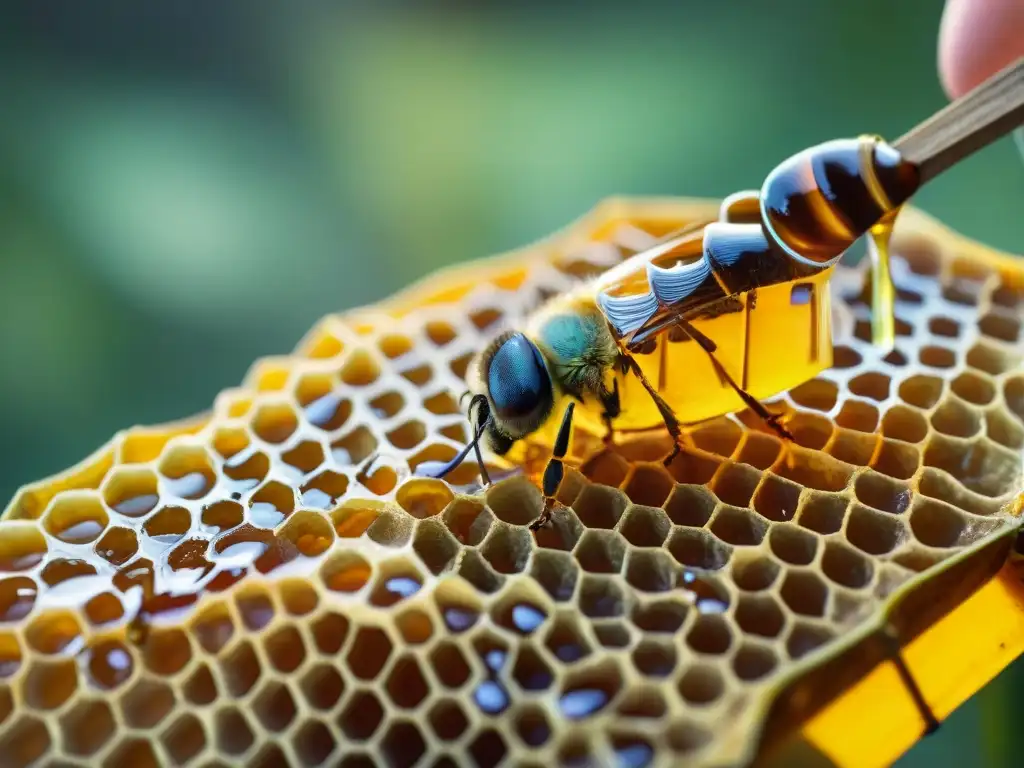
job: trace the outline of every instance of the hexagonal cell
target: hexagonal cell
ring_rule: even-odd
[[[330,731],[325,724],[317,720],[310,720],[303,723],[292,738],[293,747],[303,764],[309,766],[319,766],[324,764],[337,745]]]
[[[739,507],[748,506],[761,479],[761,472],[748,465],[729,462],[724,462],[716,474],[712,482],[711,489],[722,502]]]
[[[293,408],[289,404],[281,402],[270,402],[260,406],[253,415],[251,422],[251,428],[255,435],[265,442],[271,444],[279,444],[284,442],[294,433],[298,426],[298,419]]]
[[[625,603],[625,597],[616,580],[608,576],[587,574],[582,578],[578,602],[578,608],[585,615],[592,618],[608,618],[622,615]]]
[[[746,643],[739,648],[733,659],[733,670],[739,679],[746,682],[751,682],[762,679],[773,671],[779,662],[776,654],[770,647],[758,644]]]
[[[348,476],[329,470],[324,470],[303,484],[300,489],[300,504],[305,507],[326,510],[330,510],[341,497],[346,493],[350,482]]]
[[[469,724],[468,719],[456,700],[442,699],[433,706],[428,715],[428,721],[436,736],[443,741],[452,741],[460,737],[465,731]]]
[[[251,728],[244,715],[236,709],[230,707],[218,710],[214,723],[214,728],[216,735],[216,744],[219,751],[233,756],[243,754],[251,747],[255,739]]]
[[[970,491],[992,498],[1001,496],[1015,490],[1020,476],[1020,461],[1016,453],[985,439],[975,443],[965,457],[962,444],[950,438],[935,435],[926,448],[923,459],[925,464],[946,471]]]
[[[874,405],[866,402],[853,399],[845,401],[839,413],[835,418],[835,426],[867,433],[875,432],[878,426],[879,416],[878,408]]]
[[[289,624],[275,629],[268,635],[262,638],[262,644],[266,655],[274,667],[279,671],[286,674],[293,672],[301,666],[306,656],[306,649],[301,635],[295,626]]]
[[[383,509],[365,531],[369,539],[383,546],[397,548],[405,547],[411,538],[415,521],[407,513]]]
[[[217,686],[209,667],[203,663],[196,670],[185,682],[182,689],[186,699],[193,705],[207,705],[213,703],[218,697]]]
[[[731,574],[733,582],[739,589],[749,591],[761,591],[769,588],[776,580],[781,570],[779,564],[770,557],[759,553],[744,554],[741,550],[731,562]]]
[[[95,552],[113,565],[123,565],[135,555],[138,550],[138,541],[134,529],[119,527],[108,528],[100,539],[95,545]]]
[[[337,653],[344,644],[348,635],[349,627],[349,620],[339,613],[327,612],[314,620],[310,626],[315,644],[321,653],[329,655]]]
[[[449,641],[441,641],[434,647],[429,656],[429,660],[435,677],[444,685],[449,688],[457,688],[468,682],[471,672],[470,667],[458,645]]]
[[[672,524],[664,510],[655,507],[639,506],[634,504],[627,508],[621,522],[619,530],[626,540],[635,546],[648,547],[658,547],[664,542],[671,528]]]
[[[148,468],[125,466],[120,466],[112,469],[102,488],[103,497],[108,507],[120,515],[131,518],[142,517],[155,508],[159,500],[158,483],[156,475]]]
[[[331,554],[321,567],[320,575],[328,589],[338,592],[351,593],[361,590],[368,582],[372,573],[371,564],[355,552],[339,551]]]
[[[828,413],[835,406],[838,396],[838,388],[836,384],[826,379],[816,378],[808,381],[791,390],[789,394],[795,403],[803,407]]]
[[[120,599],[116,594],[109,592],[101,592],[88,600],[83,607],[83,612],[88,621],[95,626],[101,626],[115,622],[123,618],[125,611]]]
[[[73,659],[53,660],[33,659],[29,657],[27,670],[22,689],[24,700],[28,707],[37,710],[54,710],[61,706],[74,695],[78,687],[78,671]]]
[[[473,759],[475,764],[481,768],[493,768],[502,762],[507,753],[507,747],[503,738],[495,729],[485,729],[478,734],[469,745],[468,750]]]
[[[392,644],[388,637],[381,629],[372,627],[363,627],[356,633],[351,647],[346,657],[347,668],[354,677],[364,680],[374,680],[380,673],[392,651]]]
[[[380,747],[389,765],[395,768],[410,768],[418,762],[426,750],[426,743],[416,725],[407,721],[393,721],[380,743]]]
[[[766,434],[754,432],[747,432],[735,456],[735,460],[752,466],[761,470],[766,470],[775,464],[782,449],[782,442],[773,436]]]
[[[414,478],[404,483],[397,492],[396,499],[402,508],[415,518],[420,519],[432,517],[441,513],[454,499],[454,495],[448,486],[441,481],[427,478]]]
[[[940,405],[931,416],[932,427],[940,433],[956,437],[971,437],[981,431],[981,417],[978,412],[958,399],[948,398]]]
[[[327,392],[307,403],[303,403],[304,398],[300,398],[300,404],[304,406],[303,415],[308,423],[326,432],[334,432],[342,428],[351,416],[353,408],[351,401],[333,392]],[[301,381],[299,387],[304,386]]]
[[[781,586],[780,595],[784,601],[795,613],[807,616],[824,616],[828,597],[828,587],[818,575],[811,571],[801,571],[793,570],[786,574]]]
[[[985,341],[981,341],[969,350],[966,356],[966,362],[969,367],[996,376],[1015,369],[1020,366],[1020,355],[1005,348],[998,348]]]
[[[42,561],[48,550],[45,538],[36,524],[26,521],[6,521],[0,525],[0,572],[18,572],[32,569]]]
[[[814,450],[820,450],[827,444],[835,428],[832,420],[821,415],[802,412],[796,412],[787,420],[786,427],[793,436],[796,444]]]
[[[655,749],[647,738],[634,734],[615,733],[610,736],[611,747],[619,765],[630,766],[630,768],[645,768],[653,762],[655,755]]]
[[[378,441],[367,427],[360,426],[330,444],[331,453],[336,463],[342,466],[353,466],[361,464],[377,451]]]
[[[403,558],[385,561],[378,565],[378,575],[373,589],[369,598],[370,604],[382,607],[389,607],[416,594],[422,588],[424,577],[411,562]]]
[[[790,448],[788,458],[779,461],[772,467],[775,473],[808,489],[835,492],[845,488],[852,472],[851,467],[825,454],[810,452],[805,449],[794,446]]]
[[[920,464],[920,453],[918,447],[886,439],[883,440],[871,463],[871,467],[876,471],[897,479],[906,480],[913,476]]]
[[[326,711],[332,709],[340,698],[345,688],[343,679],[339,673],[331,664],[320,663],[313,666],[304,674],[299,683],[300,690],[308,703],[315,709]]]
[[[550,687],[554,681],[554,675],[551,669],[538,652],[530,646],[521,645],[517,654],[515,663],[512,672],[512,678],[523,691],[542,691]]]
[[[143,677],[126,691],[120,702],[122,715],[126,724],[135,728],[153,728],[171,713],[176,704],[174,695],[170,687],[164,683]]]
[[[630,655],[634,666],[640,674],[654,678],[663,678],[668,676],[674,671],[677,661],[676,651],[673,643],[651,639],[641,639]]]
[[[552,730],[544,710],[534,705],[530,705],[520,710],[515,719],[515,731],[520,740],[528,747],[535,748],[543,746],[552,735]]]
[[[972,520],[963,512],[948,504],[920,497],[915,504],[910,517],[911,530],[918,541],[928,546],[942,548],[954,547],[964,543],[965,534],[970,530],[971,535],[977,536],[980,521]]]
[[[725,693],[725,682],[724,678],[717,668],[708,664],[697,664],[689,668],[680,678],[678,684],[678,690],[683,699],[693,706],[704,706],[714,703]]]
[[[889,395],[891,381],[889,377],[884,374],[876,372],[866,372],[851,380],[848,385],[850,392],[855,395],[881,402],[887,399]]]
[[[580,468],[581,473],[593,483],[611,488],[617,488],[625,482],[630,470],[630,466],[627,460],[615,451],[603,450],[595,453],[586,460]]]
[[[521,572],[528,563],[532,548],[532,540],[528,530],[524,528],[505,525],[494,527],[480,548],[479,553],[498,574],[512,574]]]
[[[40,574],[43,582],[52,587],[72,581],[76,579],[97,575],[97,567],[85,560],[74,558],[55,558],[49,560]]]
[[[861,554],[855,549],[833,538],[826,543],[821,563],[821,568],[826,577],[836,583],[852,589],[858,589],[866,586],[872,581],[874,569],[872,562]]]
[[[746,633],[771,638],[778,636],[782,630],[785,622],[785,617],[781,608],[773,596],[762,594],[741,596],[735,610],[735,619],[740,628]]]
[[[0,580],[0,622],[9,623],[19,622],[29,615],[34,607],[38,592],[38,586],[34,580],[26,576],[12,576]]]
[[[191,500],[203,498],[213,487],[216,477],[210,458],[202,447],[179,444],[168,448],[161,457],[158,469],[164,480],[163,485],[169,495]]]
[[[438,575],[449,569],[454,563],[460,551],[459,544],[448,531],[444,524],[437,520],[425,520],[417,526],[413,541],[413,550],[431,573]]]
[[[835,431],[831,441],[827,448],[829,454],[839,461],[856,466],[867,466],[877,453],[877,447],[881,439],[877,433],[866,434],[840,428]]]
[[[599,485],[588,485],[580,494],[573,506],[574,511],[580,520],[586,528],[601,528],[610,529],[615,527],[624,512],[628,500],[624,494],[611,488]]]
[[[809,493],[798,513],[797,520],[799,525],[822,534],[834,533],[842,527],[849,501],[846,497],[832,494],[816,493]]]
[[[562,602],[570,600],[575,592],[575,588],[579,578],[579,567],[577,562],[570,553],[547,550],[539,550],[534,553],[531,565],[530,575],[554,600]]]
[[[465,545],[475,546],[484,540],[494,521],[494,516],[486,506],[471,498],[460,497],[448,506],[441,516],[444,524],[458,542]],[[498,485],[490,491],[494,497],[506,503],[511,493],[497,493]],[[532,506],[523,513],[515,513],[513,508],[513,515],[518,519],[528,515],[534,515]],[[505,509],[502,513],[508,516],[509,510]]]
[[[300,510],[288,518],[278,535],[279,541],[291,544],[295,551],[305,557],[315,558],[329,550],[334,541],[334,529],[326,517],[316,512]]]
[[[207,741],[204,727],[201,721],[194,715],[186,713],[177,719],[161,736],[161,741],[165,749],[177,765],[184,765],[206,748]]]
[[[686,566],[709,570],[716,570],[725,566],[729,560],[733,549],[722,542],[708,531],[697,528],[676,528],[671,535],[667,543],[668,550],[679,563]]]
[[[242,494],[249,491],[259,485],[266,477],[270,469],[270,460],[266,454],[254,449],[241,452],[224,463],[223,468],[224,475],[232,481],[229,486],[233,488],[232,498],[240,498]]]
[[[766,522],[746,509],[729,506],[720,506],[714,516],[710,524],[710,529],[718,538],[727,543],[736,546],[753,546],[758,544],[765,536],[768,526]]]
[[[624,489],[626,496],[635,504],[650,507],[660,507],[664,504],[675,485],[674,481],[661,464],[653,465],[639,465],[635,467]]]
[[[82,639],[82,629],[74,613],[66,610],[50,611],[33,619],[24,630],[24,636],[30,648],[40,653],[50,655],[61,653],[74,644],[78,644]]]
[[[59,720],[64,749],[72,755],[86,757],[93,755],[112,737],[116,726],[109,704],[102,700],[85,699],[77,702]]]
[[[670,591],[676,586],[678,567],[674,559],[667,552],[660,550],[634,550],[630,552],[626,569],[626,580],[631,586],[640,591],[657,593]]]
[[[574,554],[583,570],[593,573],[617,573],[622,569],[625,553],[625,543],[620,535],[612,531],[598,530],[586,531],[578,543]]]
[[[898,390],[899,398],[904,402],[915,407],[927,410],[931,408],[941,399],[944,389],[944,379],[935,376],[923,375],[914,375],[901,383]]]
[[[287,685],[278,681],[267,681],[252,702],[252,709],[264,728],[273,732],[280,732],[287,728],[297,714],[296,704]]]
[[[324,451],[320,443],[310,440],[306,440],[299,443],[287,451],[281,454],[281,460],[294,470],[294,475],[301,477],[311,473],[323,463],[325,456]]]
[[[67,544],[85,544],[96,540],[109,523],[109,518],[101,500],[94,495],[77,492],[65,492],[53,500],[43,519],[43,526],[50,535]]]
[[[933,335],[938,337],[954,339],[960,335],[961,329],[961,324],[950,318],[939,316],[930,319],[928,325],[929,332]]]
[[[795,565],[808,565],[813,561],[817,551],[818,539],[815,535],[806,530],[791,524],[780,524],[772,528],[769,533],[769,543],[772,551],[781,561]]]
[[[249,641],[242,641],[227,654],[219,659],[222,677],[230,695],[236,698],[243,696],[255,685],[261,673],[260,663]]]
[[[90,683],[102,690],[111,690],[121,685],[131,677],[134,666],[133,657],[127,647],[119,641],[110,639],[97,642],[88,649],[87,662],[87,669]]]
[[[264,528],[274,528],[286,519],[295,509],[295,492],[293,488],[276,481],[271,481],[266,483],[254,493],[249,502],[248,516],[254,525]]]
[[[866,505],[882,511],[894,514],[901,514],[909,508],[912,498],[912,492],[908,485],[881,474],[869,470],[859,475],[854,483],[854,490],[858,500]]]
[[[558,707],[563,716],[571,721],[585,719],[605,709],[614,699],[622,688],[622,677],[618,668],[611,660],[600,663],[578,673],[574,672],[567,675],[558,700]]]
[[[690,648],[698,653],[719,655],[727,652],[732,644],[732,635],[729,624],[722,615],[699,615],[685,638]]]
[[[191,513],[185,508],[178,506],[169,506],[163,508],[148,520],[143,528],[144,535],[161,544],[169,545],[180,541],[190,529],[192,524]]]
[[[407,654],[398,658],[393,666],[385,684],[385,689],[392,702],[397,706],[404,709],[415,708],[425,699],[429,692],[429,687],[414,656]]]
[[[796,513],[802,489],[799,485],[769,472],[765,473],[753,497],[752,504],[754,510],[767,519],[776,521],[791,520]]]
[[[833,639],[834,635],[833,631],[826,626],[797,621],[790,632],[786,645],[787,652],[794,661],[799,659]]]
[[[30,715],[22,715],[19,719],[0,731],[0,752],[9,760],[11,765],[19,767],[32,765],[42,758],[50,749],[53,743],[47,727],[42,720]]]

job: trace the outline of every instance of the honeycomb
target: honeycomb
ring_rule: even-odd
[[[482,490],[470,461],[444,482],[412,475],[417,465],[451,459],[468,436],[458,401],[469,359],[499,329],[518,322],[543,299],[615,263],[685,223],[716,215],[717,201],[611,200],[563,232],[515,253],[446,271],[386,303],[321,320],[291,355],[257,361],[242,386],[222,392],[209,413],[176,424],[127,430],[69,472],[21,489],[0,521],[0,765],[413,766],[748,764],[883,658],[875,639],[885,624],[907,641],[998,569],[1011,547],[1024,437],[1024,377],[1020,339],[1024,272],[912,210],[905,212],[895,236],[898,348],[883,359],[871,348],[865,269],[840,266],[835,278],[835,367],[779,398],[796,443],[785,447],[748,412],[688,427],[692,446],[663,468],[670,445],[664,434],[640,435],[607,450],[596,435],[577,429],[552,526],[530,531],[543,503],[533,481],[549,450],[541,439],[528,447],[523,472],[495,463],[496,484]]]

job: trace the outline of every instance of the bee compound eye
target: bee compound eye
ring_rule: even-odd
[[[503,419],[521,419],[533,415],[551,401],[551,382],[538,349],[526,336],[517,333],[512,335],[499,346],[492,357],[487,372],[487,385],[497,416]]]

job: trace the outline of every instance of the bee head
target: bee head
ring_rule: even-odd
[[[492,427],[487,432],[491,448],[500,454],[506,452],[513,442],[537,430],[550,415],[554,401],[553,385],[542,354],[536,345],[523,333],[512,331],[497,337],[484,351],[480,357],[476,374],[476,387],[487,397]]]

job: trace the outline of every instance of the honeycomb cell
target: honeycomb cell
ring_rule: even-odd
[[[0,573],[15,573],[30,570],[42,562],[48,550],[45,538],[37,526],[27,522],[9,521],[0,523]]]
[[[111,690],[118,687],[126,682],[131,678],[134,667],[133,656],[126,646],[118,640],[112,639],[97,641],[88,649],[87,658],[87,669],[89,682],[94,686],[102,690]]]
[[[622,519],[619,530],[622,535],[630,544],[640,547],[658,547],[664,542],[671,528],[671,522],[665,512],[659,508],[633,504],[628,507]]]
[[[835,419],[835,424],[840,427],[865,433],[872,433],[877,430],[879,419],[879,412],[877,407],[870,403],[851,399],[844,402],[839,413]]]
[[[837,402],[839,390],[836,384],[829,380],[821,378],[815,378],[796,387],[790,391],[789,395],[797,405],[814,410],[825,412],[830,412]]]
[[[466,730],[469,724],[468,718],[456,700],[448,699],[442,699],[431,708],[428,714],[428,721],[432,730],[438,739],[442,741],[453,741],[459,738]]]
[[[274,668],[284,674],[292,673],[301,666],[306,657],[306,648],[301,636],[296,627],[292,625],[284,625],[274,630],[264,638],[262,643],[265,654]]]
[[[518,651],[512,671],[512,679],[523,691],[542,691],[548,689],[554,681],[554,674],[548,665],[537,651],[531,647],[523,645]]]
[[[90,757],[99,751],[114,735],[116,725],[113,714],[107,702],[95,699],[81,699],[64,714],[60,717],[59,724],[62,745],[65,751],[73,756]]]
[[[520,527],[504,526],[495,526],[479,549],[479,553],[498,574],[517,574],[526,568],[532,548],[532,541],[527,529]]]
[[[371,431],[363,425],[354,429],[330,444],[332,457],[338,465],[347,466],[361,464],[377,451],[378,442]]]
[[[898,392],[900,400],[912,406],[926,410],[936,405],[942,396],[944,389],[944,379],[935,376],[925,375],[915,375],[905,380],[900,384]]]
[[[442,517],[444,524],[458,542],[464,545],[475,546],[483,541],[490,529],[494,521],[494,516],[488,507],[473,499],[461,497],[452,502],[443,512]],[[507,500],[508,494],[497,493],[498,485],[491,492],[491,504],[494,498]],[[515,513],[513,508],[513,513],[518,519],[521,515]]]
[[[690,648],[699,653],[716,655],[725,654],[732,644],[732,634],[728,623],[725,618],[720,615],[700,615],[696,620],[686,636],[686,642]]]
[[[46,531],[60,541],[69,544],[85,544],[95,541],[102,533],[110,520],[101,500],[95,496],[83,494],[58,496],[44,515],[43,524]]]
[[[392,651],[392,643],[380,628],[364,627],[357,632],[346,658],[347,667],[353,676],[362,680],[373,680],[380,674]]]
[[[914,444],[922,443],[928,431],[928,424],[924,416],[917,411],[901,405],[897,405],[888,411],[883,418],[881,425],[881,433],[884,437]]]
[[[327,612],[314,620],[311,626],[313,639],[317,648],[322,654],[331,655],[337,653],[344,644],[348,636],[350,624],[347,618],[339,613]]]
[[[169,495],[188,500],[203,498],[213,487],[216,477],[212,461],[206,451],[200,447],[180,444],[168,448],[161,457],[158,469],[163,478],[163,486]]]
[[[123,565],[131,559],[138,551],[138,540],[134,530],[117,526],[108,528],[100,539],[95,545],[95,550],[98,555],[112,564],[118,566]]]
[[[230,695],[236,698],[243,696],[253,688],[260,677],[261,671],[260,662],[253,649],[252,645],[247,640],[239,643],[219,660],[220,664],[221,676]]]
[[[947,472],[968,490],[992,499],[1015,491],[1020,475],[1019,459],[1013,452],[987,440],[982,440],[972,446],[970,451],[964,452],[961,444],[950,438],[935,436],[929,442],[923,457],[924,464]]]
[[[981,341],[968,350],[965,361],[968,366],[982,372],[995,376],[1008,372],[1018,367],[1020,363],[1020,356],[1003,349],[998,348],[988,343]]]
[[[119,515],[130,518],[138,518],[144,516],[156,507],[159,500],[158,482],[156,474],[147,468],[129,466],[115,467],[102,486],[103,498],[109,508]]]
[[[633,588],[642,592],[660,593],[672,590],[676,586],[678,568],[670,555],[661,550],[634,550],[629,555],[625,574],[626,580]]]
[[[396,721],[391,724],[380,743],[381,749],[390,766],[397,768],[410,768],[418,762],[426,750],[426,744],[422,735],[415,724],[409,721]]]
[[[165,749],[175,763],[183,766],[204,750],[207,742],[205,730],[203,724],[194,714],[184,714],[168,727],[166,731],[162,734],[161,741]]]
[[[953,547],[959,544],[969,525],[976,526],[965,514],[951,505],[930,499],[920,498],[916,502],[910,516],[910,526],[916,540],[927,546],[943,548]]]
[[[876,372],[866,372],[850,380],[848,386],[851,393],[858,396],[881,402],[886,400],[889,396],[891,380],[887,375]]]
[[[253,711],[262,726],[272,732],[280,732],[286,729],[293,721],[297,713],[296,704],[288,686],[282,682],[270,680],[264,684],[252,702]]]
[[[1024,425],[1002,411],[993,409],[985,412],[985,428],[987,436],[997,443],[1018,452],[1024,445]]]
[[[55,710],[73,697],[78,688],[78,675],[75,661],[68,659],[59,660],[27,659],[27,668],[22,690],[25,702],[31,708],[37,710]]]
[[[607,576],[587,574],[583,576],[580,587],[579,600],[579,609],[586,616],[593,618],[608,618],[622,615],[624,609],[625,597],[617,581]]]
[[[191,704],[201,706],[211,704],[218,698],[219,693],[217,686],[210,669],[207,665],[203,664],[198,667],[194,673],[185,681],[182,689],[185,697]]]
[[[680,695],[690,704],[698,707],[712,704],[722,696],[725,690],[725,682],[723,676],[715,667],[707,665],[696,665],[688,669],[679,679],[678,688]]]
[[[693,528],[679,527],[674,530],[667,543],[668,550],[681,565],[710,570],[716,570],[725,566],[731,556],[732,548],[706,530]]]
[[[724,463],[720,468],[713,479],[711,489],[722,502],[739,507],[748,506],[761,479],[761,473],[748,465],[729,463]]]
[[[625,510],[627,502],[626,497],[621,493],[611,488],[600,485],[588,485],[576,500],[573,506],[575,513],[585,528],[599,528],[610,529],[615,527]]]
[[[179,506],[169,506],[161,509],[148,520],[143,528],[144,534],[150,539],[161,544],[174,544],[181,540],[189,530],[192,524],[191,513],[186,509]]]
[[[797,511],[802,488],[797,484],[771,473],[765,473],[753,497],[752,506],[755,511],[769,520],[776,521],[792,520]]]
[[[624,561],[626,546],[621,536],[612,531],[592,530],[586,532],[578,543],[574,552],[575,556],[583,570],[589,572],[611,574],[620,572]]]
[[[901,514],[909,508],[912,498],[912,492],[908,486],[879,473],[868,471],[857,477],[854,485],[854,489],[857,499],[866,505],[878,510],[895,514]]]
[[[806,448],[813,450],[820,450],[827,444],[833,433],[835,427],[832,421],[822,416],[799,411],[787,422],[786,426],[794,438],[794,442]]]
[[[359,555],[352,552],[340,551],[331,555],[323,564],[320,570],[320,575],[327,588],[333,591],[345,593],[354,593],[362,589],[369,581],[372,572],[372,568],[369,562]]]
[[[315,709],[325,711],[331,710],[340,699],[345,689],[344,680],[337,670],[332,665],[325,663],[320,663],[311,667],[302,677],[299,684],[300,690],[308,704]]]
[[[429,690],[427,682],[415,657],[411,655],[405,655],[399,657],[394,664],[385,684],[385,690],[390,700],[398,707],[404,709],[411,709],[416,707],[427,697]]]
[[[793,626],[786,643],[786,649],[791,659],[797,660],[825,644],[834,637],[834,633],[825,626],[798,621]]]
[[[122,718],[129,726],[142,729],[151,728],[162,722],[172,711],[177,703],[170,687],[165,683],[146,678],[141,678],[125,692],[120,701]]]
[[[806,530],[790,524],[784,524],[773,527],[769,534],[769,544],[773,553],[783,562],[795,565],[808,565],[814,560],[818,545],[818,538]]]
[[[746,509],[729,506],[719,506],[709,526],[712,533],[724,542],[736,546],[753,546],[759,544],[766,534],[768,527],[766,522]]]
[[[0,580],[0,623],[14,623],[22,620],[31,613],[36,601],[38,590],[36,582],[27,576],[11,576]]]
[[[468,750],[476,765],[482,768],[493,768],[502,762],[507,753],[507,746],[501,735],[493,729],[486,729],[479,733],[469,745]]]
[[[773,596],[762,594],[741,596],[737,604],[734,615],[737,623],[744,632],[767,638],[773,638],[781,634],[785,621],[785,617],[781,608]]]
[[[568,601],[573,597],[579,577],[579,571],[577,562],[570,553],[546,550],[540,550],[535,552],[532,560],[530,574],[552,599],[558,601]]]
[[[621,673],[616,665],[609,661],[594,666],[578,673],[573,672],[568,675],[559,695],[558,707],[563,717],[571,721],[584,720],[600,712],[610,705],[622,687]]]
[[[305,766],[322,766],[337,746],[333,736],[325,724],[317,720],[311,720],[303,723],[292,738],[293,749]]]
[[[871,465],[874,470],[890,477],[901,480],[907,480],[915,473],[920,464],[920,453],[918,447],[891,440],[883,439],[878,450],[874,456]]]
[[[746,557],[741,553],[731,561],[731,576],[736,586],[742,590],[755,592],[768,589],[776,580],[781,569],[778,563],[769,557],[756,553]]]
[[[661,465],[640,465],[634,469],[624,489],[625,494],[634,504],[652,507],[662,507],[675,485],[671,477]]]
[[[715,456],[707,456],[683,450],[677,455],[668,468],[669,473],[678,484],[703,486],[710,482],[722,461]]]
[[[9,726],[0,731],[0,751],[10,763],[9,764],[18,768],[33,765],[47,753],[52,747],[52,739],[45,723],[40,719],[33,716],[24,715]]]
[[[653,678],[664,678],[670,675],[676,667],[677,659],[674,645],[668,642],[651,639],[649,640],[641,640],[634,649],[631,655],[633,665],[640,674]]]

